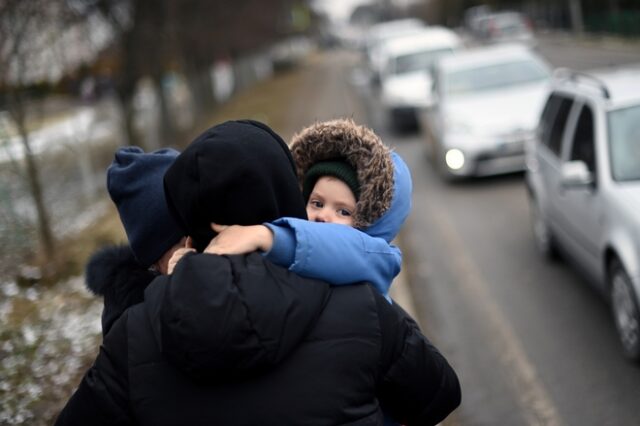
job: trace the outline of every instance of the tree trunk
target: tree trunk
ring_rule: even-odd
[[[213,82],[211,78],[211,66],[207,67],[203,67],[199,72],[198,77],[201,85],[201,92],[203,96],[203,104],[207,111],[211,111],[215,106],[214,86]]]
[[[582,35],[584,27],[583,22],[583,18],[581,2],[580,0],[569,0],[569,6],[571,25],[572,31],[577,35]]]
[[[19,118],[17,124],[21,135],[21,139],[25,152],[25,160],[27,175],[27,181],[31,195],[32,195],[36,209],[38,225],[38,231],[43,250],[47,261],[51,262],[55,260],[55,242],[51,228],[49,214],[44,201],[44,196],[38,167],[34,156],[31,149],[28,133],[23,119]]]
[[[175,129],[174,121],[170,114],[165,91],[162,84],[162,76],[154,76],[153,80],[156,93],[158,97],[160,113],[159,122],[159,131],[157,132],[159,137],[154,147],[149,147],[155,149],[174,144],[177,133]]]
[[[609,0],[609,9],[612,14],[616,14],[620,12],[619,0]]]
[[[140,141],[136,132],[134,123],[135,111],[132,100],[132,96],[128,96],[118,91],[117,97],[120,107],[122,123],[121,123],[123,132],[124,140],[119,144],[124,145],[139,145]]]
[[[193,115],[197,123],[204,116],[207,110],[206,103],[200,79],[200,74],[197,69],[191,68],[186,71],[185,75],[190,94],[193,110]]]

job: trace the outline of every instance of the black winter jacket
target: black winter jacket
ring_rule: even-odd
[[[108,246],[99,250],[92,255],[86,267],[86,285],[91,292],[104,298],[104,307],[102,317],[102,328],[103,336],[107,334],[113,324],[122,314],[128,308],[143,301],[145,289],[159,274],[139,265],[135,258],[131,249],[128,245],[119,245],[117,246]]]
[[[119,318],[105,338],[96,361],[57,420],[57,425],[229,425],[293,425],[382,424],[381,406],[402,424],[437,424],[460,404],[460,388],[455,372],[423,335],[413,320],[395,304],[391,305],[370,286],[365,284],[332,288],[323,282],[302,278],[268,262],[261,255],[229,256],[191,254],[182,259],[173,275],[155,279],[146,290],[144,302],[129,309]]]

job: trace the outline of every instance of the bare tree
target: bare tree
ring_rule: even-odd
[[[4,90],[4,105],[7,109],[18,131],[24,154],[24,161],[27,184],[36,209],[39,238],[47,260],[54,260],[55,254],[55,240],[51,229],[50,218],[44,199],[44,193],[36,157],[33,151],[27,124],[27,110],[29,98],[27,91],[28,82],[26,81],[33,56],[42,47],[38,43],[38,38],[34,30],[42,28],[43,22],[50,22],[51,15],[60,13],[59,5],[54,2],[36,1],[5,0],[0,5],[0,85]]]
[[[213,106],[213,88],[207,72],[216,59],[230,57],[235,58],[256,51],[267,46],[275,40],[287,34],[284,30],[286,24],[281,17],[290,9],[293,2],[289,0],[238,0],[232,1],[170,0],[172,37],[175,48],[174,56],[187,76],[192,95],[198,114],[208,110]]]
[[[134,113],[132,102],[138,81],[144,77],[149,77],[154,81],[159,97],[162,129],[160,135],[168,138],[162,144],[172,140],[175,133],[162,86],[163,79],[167,71],[177,71],[185,75],[197,115],[202,115],[214,106],[213,89],[209,71],[215,60],[221,57],[236,57],[256,50],[283,36],[281,16],[292,4],[292,0],[77,0],[86,5],[88,11],[99,11],[113,26],[116,39],[111,51],[116,55],[117,72],[115,76],[117,94],[123,108],[126,131],[130,144],[139,144],[140,140],[133,127]]]

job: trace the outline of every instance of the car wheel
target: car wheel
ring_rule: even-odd
[[[544,217],[540,206],[535,197],[530,197],[530,206],[532,230],[537,249],[545,257],[549,259],[555,259],[558,257],[557,246],[552,232]]]
[[[618,260],[614,260],[611,265],[609,273],[611,297],[611,306],[618,335],[622,345],[625,356],[634,361],[640,361],[640,311],[638,308],[638,302],[630,278],[622,265]]]

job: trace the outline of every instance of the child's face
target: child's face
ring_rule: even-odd
[[[321,222],[335,223],[353,226],[353,216],[356,206],[356,199],[349,186],[340,180],[330,176],[323,176],[318,179],[310,195],[306,208],[307,214],[310,221]]]

